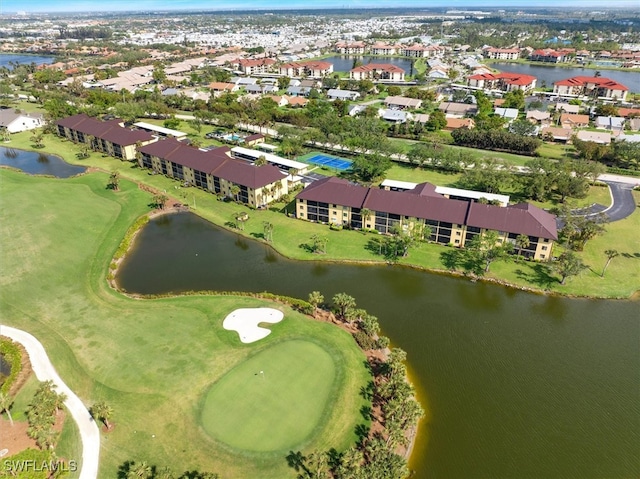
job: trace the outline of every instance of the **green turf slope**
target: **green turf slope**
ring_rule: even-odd
[[[248,360],[278,344],[297,340],[318,343],[333,356],[335,380],[320,424],[305,441],[307,453],[310,449],[346,448],[355,438],[354,427],[363,421],[359,411],[364,402],[358,391],[369,379],[363,356],[350,335],[332,325],[313,321],[283,305],[247,297],[194,295],[181,297],[141,300],[127,298],[109,288],[105,279],[113,255],[129,226],[148,209],[151,197],[126,180],[118,193],[106,189],[108,174],[94,173],[68,180],[34,177],[0,168],[0,315],[3,323],[30,331],[42,342],[59,374],[87,405],[103,399],[113,408],[115,429],[102,438],[100,478],[117,478],[118,467],[130,460],[170,467],[178,472],[197,469],[218,472],[224,479],[257,477],[265,479],[295,477],[281,453],[244,454],[212,438],[201,425],[202,406],[212,386]],[[244,307],[277,307],[286,315],[281,323],[269,326],[273,334],[248,346],[239,342],[237,333],[222,329],[222,321],[232,310]]]

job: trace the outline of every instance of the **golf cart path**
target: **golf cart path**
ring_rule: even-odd
[[[1,324],[0,334],[22,344],[28,353],[32,368],[38,380],[43,381],[52,380],[57,388],[57,392],[65,394],[67,398],[64,403],[77,425],[82,442],[82,462],[79,479],[96,479],[98,475],[98,470],[100,447],[100,433],[96,423],[89,414],[88,409],[71,389],[63,382],[50,361],[42,344],[32,335],[24,331]]]

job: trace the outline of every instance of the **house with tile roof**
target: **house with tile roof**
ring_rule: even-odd
[[[559,120],[560,124],[563,128],[583,128],[589,126],[589,115],[584,114],[580,114],[562,113]]]
[[[628,91],[628,87],[608,78],[600,77],[577,76],[571,78],[565,79],[554,83],[553,93],[558,95],[567,97],[590,96],[602,99],[613,99],[625,101]]]
[[[35,129],[44,126],[44,118],[42,114],[34,113],[17,113],[13,108],[4,108],[0,110],[0,129],[5,129],[10,133],[16,133]]]
[[[350,78],[354,80],[365,80],[363,79],[376,80],[404,81],[405,77],[405,70],[392,64],[384,64],[370,63],[366,65],[362,65],[350,70]]]
[[[494,73],[484,73],[474,74],[468,77],[467,84],[471,87],[486,90],[497,90],[507,92],[517,90],[522,90],[525,92],[535,89],[537,80],[536,77],[530,75],[504,72],[496,74]]]
[[[362,41],[348,42],[342,41],[336,43],[335,47],[335,51],[341,54],[353,55],[360,54],[360,55],[365,53],[366,44]]]
[[[427,226],[430,232],[429,240],[442,244],[463,247],[477,236],[489,231],[497,231],[500,242],[514,242],[519,234],[528,236],[530,244],[522,253],[525,257],[543,261],[550,259],[553,242],[557,240],[557,229],[555,216],[533,205],[527,203],[505,206],[485,205],[472,201],[447,198],[435,192],[435,186],[425,182],[408,191],[394,191],[377,188],[367,188],[336,177],[328,177],[312,183],[296,196],[296,218],[317,222],[344,225],[354,228],[374,229],[383,234],[389,234],[395,227],[408,231]]]
[[[330,74],[333,72],[333,64],[325,61],[308,61],[304,62],[292,62],[281,65],[279,69],[280,74],[291,77],[302,77],[321,78]]]
[[[514,60],[519,58],[520,54],[520,49],[516,48],[498,48],[490,47],[483,50],[483,55],[487,58],[491,59],[510,60]]]
[[[238,60],[238,67],[240,71],[247,75],[250,75],[258,73],[267,73],[272,70],[276,62],[274,59],[268,58],[258,58],[256,59],[242,59]]]

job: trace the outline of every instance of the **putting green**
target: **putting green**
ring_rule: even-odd
[[[328,352],[316,343],[304,340],[289,340],[275,345],[249,358],[232,369],[211,387],[204,401],[201,417],[203,428],[214,438],[236,449],[259,452],[270,452],[290,449],[306,441],[320,423],[327,407],[336,375],[336,365]]]

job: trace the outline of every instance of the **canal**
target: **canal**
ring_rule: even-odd
[[[410,465],[417,478],[604,478],[640,477],[640,306],[637,302],[581,300],[535,295],[506,288],[393,266],[362,266],[290,261],[278,255],[269,247],[214,226],[192,214],[182,213],[155,218],[139,234],[133,250],[124,262],[117,279],[123,290],[146,294],[199,290],[264,291],[304,298],[313,290],[321,291],[327,299],[342,291],[355,297],[359,306],[378,316],[384,332],[395,345],[407,351],[410,374],[429,417],[421,426]]]

